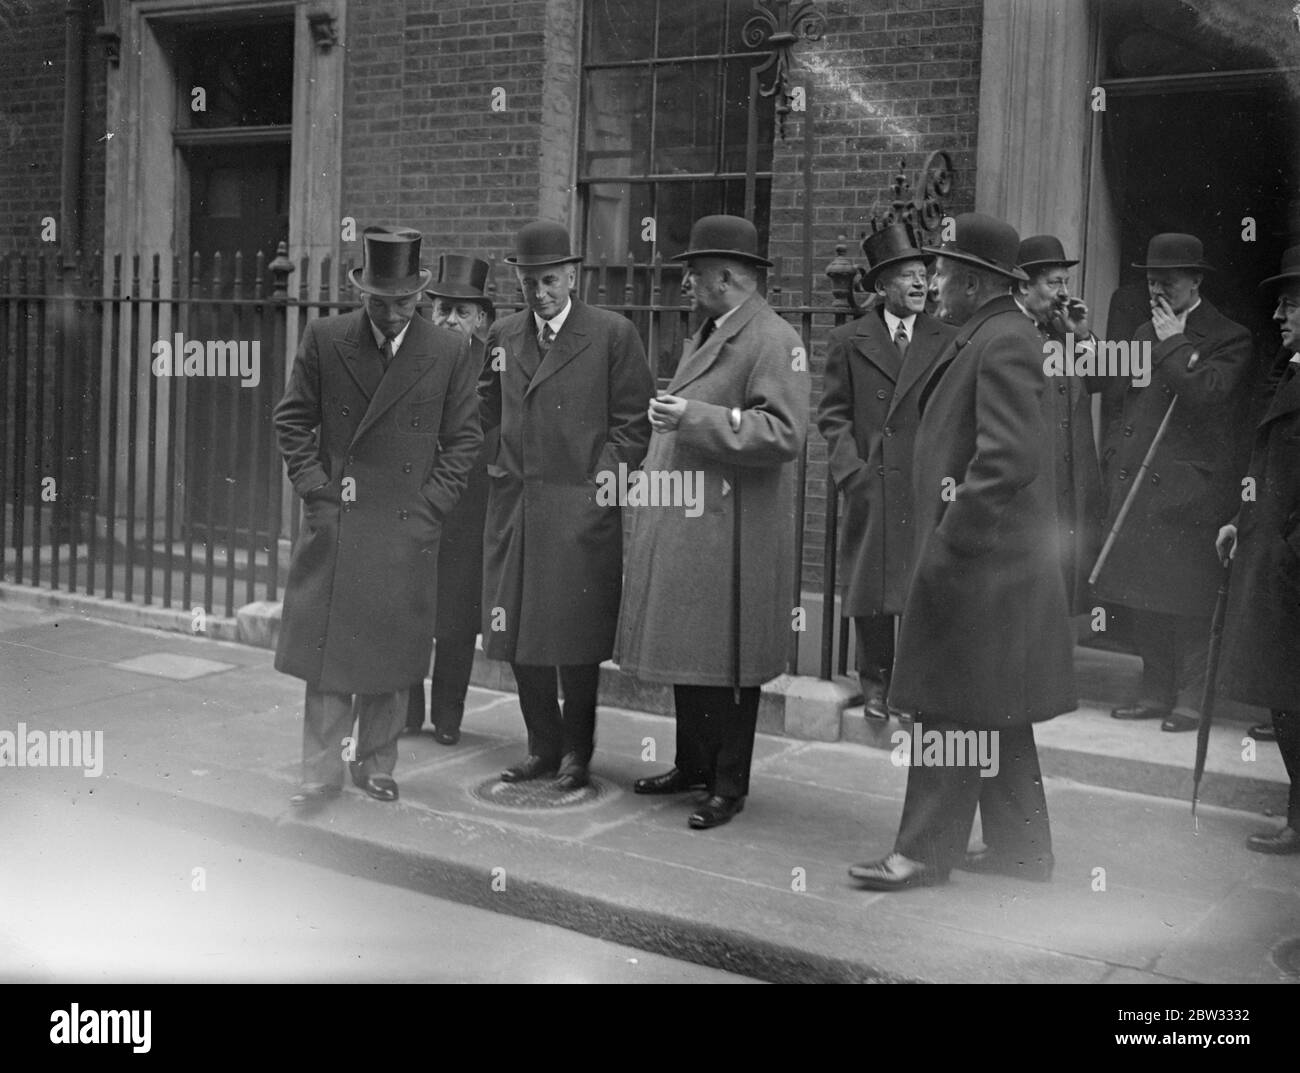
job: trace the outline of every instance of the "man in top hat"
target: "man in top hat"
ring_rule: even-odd
[[[962,327],[946,347],[919,400],[922,415],[915,443],[914,496],[918,548],[901,624],[889,703],[914,716],[912,732],[946,744],[937,757],[927,749],[924,766],[909,766],[905,804],[893,853],[880,860],[851,867],[850,875],[869,889],[891,891],[946,882],[952,866],[1046,880],[1052,868],[1050,832],[1032,725],[1076,707],[1065,583],[1052,547],[1056,526],[1053,451],[1040,336],[1010,291],[1025,275],[1016,265],[1019,238],[1012,226],[987,216],[971,213],[956,217],[953,241],[931,252],[939,258],[931,281],[941,319]],[[978,803],[986,850],[965,853]],[[907,755],[924,755],[912,743]]]
[[[1282,345],[1268,376],[1268,405],[1256,427],[1249,473],[1253,495],[1243,495],[1238,516],[1217,535],[1219,554],[1233,560],[1220,665],[1219,692],[1231,698],[1271,709],[1273,729],[1291,784],[1285,825],[1279,830],[1250,836],[1246,845],[1253,851],[1277,854],[1300,853],[1300,482],[1300,246],[1293,246],[1284,253],[1280,273],[1265,280],[1260,287],[1273,289],[1278,297],[1273,318],[1281,329]]]
[[[1239,439],[1249,395],[1252,346],[1249,331],[1221,314],[1201,293],[1202,280],[1213,267],[1205,261],[1201,241],[1190,234],[1164,233],[1151,238],[1145,264],[1152,317],[1134,333],[1134,344],[1150,348],[1151,372],[1148,385],[1125,384],[1122,409],[1107,431],[1101,454],[1108,501],[1105,531],[1110,532],[1172,403],[1178,402],[1096,583],[1096,596],[1130,609],[1134,642],[1144,663],[1141,694],[1137,702],[1111,711],[1117,720],[1161,719],[1163,731],[1186,731],[1197,727],[1211,625],[1221,571],[1213,546],[1218,530],[1235,515],[1240,505],[1241,477]]]
[[[677,760],[669,772],[635,781],[637,794],[668,794],[703,788],[709,796],[687,818],[690,828],[708,829],[730,821],[742,809],[747,795],[761,685],[784,670],[790,647],[795,570],[796,466],[806,436],[810,388],[804,344],[793,328],[769,307],[759,292],[763,270],[773,263],[759,253],[757,232],[751,221],[717,214],[699,219],[692,228],[687,250],[674,258],[688,262],[685,283],[693,308],[704,316],[699,329],[685,344],[682,358],[666,392],[650,403],[651,440],[644,473],[661,486],[675,475],[695,480],[696,502],[634,509],[616,658],[624,670],[644,680],[674,684]]]
[[[1059,555],[1071,613],[1078,614],[1090,609],[1092,601],[1087,579],[1100,549],[1100,527],[1104,504],[1092,420],[1092,394],[1106,384],[1101,376],[1049,375],[1048,392],[1053,407],[1049,427],[1054,443]],[[1097,352],[1097,340],[1089,326],[1087,304],[1069,295],[1070,269],[1080,261],[1067,258],[1059,238],[1052,235],[1036,235],[1021,241],[1016,264],[1029,278],[1019,283],[1017,300],[1023,311],[1036,323],[1045,343],[1052,342],[1063,348],[1073,341],[1078,359]]]
[[[286,586],[275,666],[306,681],[302,785],[293,802],[302,806],[337,794],[343,785],[343,738],[351,734],[354,716],[360,721],[351,768],[354,783],[377,800],[395,801],[399,790],[393,777],[408,688],[429,666],[435,614],[434,576],[442,524],[463,492],[481,443],[475,387],[477,372],[467,340],[413,315],[432,273],[419,268],[421,233],[405,228],[368,227],[363,231],[365,266],[349,275],[362,296],[362,310],[308,322],[285,393],[273,417],[291,483],[304,500],[303,522]]]
[[[485,435],[482,449],[470,472],[466,491],[443,523],[437,566],[437,604],[434,659],[429,706],[434,738],[444,746],[458,743],[481,617],[482,548],[488,493],[487,458],[495,455],[496,430]],[[472,367],[482,370],[486,351],[484,338],[495,309],[485,290],[491,267],[487,261],[469,256],[440,254],[437,278],[425,293],[434,301],[430,319],[434,325],[455,331],[469,340]],[[410,688],[405,729],[419,733],[426,717],[423,677]]]
[[[488,466],[491,485],[484,544],[483,635],[487,657],[511,662],[528,733],[528,755],[501,775],[506,782],[555,776],[560,791],[585,787],[594,744],[599,663],[611,655],[622,587],[622,517],[619,505],[597,498],[605,476],[636,468],[644,456],[650,432],[646,411],[654,383],[641,341],[628,318],[587,305],[576,296],[579,257],[571,253],[569,234],[561,224],[536,220],[517,232],[515,254],[505,259],[514,269],[528,307],[493,324],[480,389],[484,427],[500,427],[499,448]],[[565,697],[562,711],[557,700],[557,676]]]
[[[911,570],[914,526],[912,494],[913,447],[919,418],[917,400],[938,357],[955,330],[925,312],[928,288],[926,256],[915,248],[906,225],[892,224],[868,236],[861,245],[869,265],[863,285],[877,294],[877,303],[864,315],[830,333],[822,399],[818,409],[817,424],[827,443],[829,471],[845,502],[839,542],[845,580],[840,614],[854,619],[858,672],[867,717],[887,720],[886,697],[894,659],[895,619],[901,614]]]

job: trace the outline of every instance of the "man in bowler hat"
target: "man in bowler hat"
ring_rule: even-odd
[[[1092,602],[1087,580],[1099,552],[1103,496],[1093,428],[1092,395],[1108,383],[1102,376],[1050,375],[1047,387],[1052,409],[1049,429],[1053,438],[1058,522],[1058,552],[1072,615],[1085,612]],[[1061,240],[1053,235],[1036,235],[1021,241],[1016,264],[1029,278],[1019,283],[1017,300],[1024,311],[1037,324],[1045,342],[1074,346],[1077,360],[1097,353],[1097,340],[1089,325],[1087,304],[1069,295],[1070,269],[1080,262],[1066,257]]]
[[[750,220],[715,214],[694,223],[687,250],[674,259],[687,261],[686,286],[693,306],[705,319],[689,341],[667,391],[650,403],[651,440],[644,473],[654,481],[665,475],[698,480],[699,510],[687,511],[681,503],[634,508],[616,658],[624,670],[642,679],[673,684],[676,721],[676,765],[668,772],[635,781],[637,794],[669,794],[704,788],[709,796],[690,813],[688,827],[705,830],[728,822],[742,810],[747,794],[762,683],[783,672],[788,655],[795,570],[795,470],[806,436],[810,392],[808,366],[801,337],[760,295],[761,272],[773,263],[759,253],[757,232]]]
[[[831,332],[817,424],[827,443],[829,471],[845,501],[839,541],[845,580],[840,614],[854,619],[858,673],[867,717],[888,719],[886,700],[894,659],[896,617],[901,614],[911,570],[914,525],[912,495],[913,447],[919,418],[917,400],[943,348],[955,330],[924,312],[928,291],[927,256],[915,247],[907,226],[895,223],[868,236],[861,245],[869,266],[863,285],[877,294],[877,304],[862,317]]]
[[[1052,869],[1050,832],[1032,725],[1076,707],[1065,582],[1054,554],[1055,495],[1041,339],[1009,290],[1026,276],[1015,265],[1020,238],[1010,225],[987,216],[971,213],[956,217],[953,241],[929,251],[939,257],[931,283],[941,319],[962,327],[946,347],[921,396],[914,476],[917,552],[901,623],[889,703],[914,716],[912,734],[938,733],[945,743],[986,741],[984,748],[948,748],[909,767],[906,797],[893,853],[882,859],[850,868],[850,875],[868,889],[894,891],[946,882],[952,866],[1046,880]],[[966,853],[977,804],[986,850]],[[994,762],[980,766],[977,751]]]
[[[552,776],[561,792],[585,787],[594,746],[599,665],[612,651],[622,584],[622,516],[620,507],[597,499],[602,476],[640,465],[651,432],[646,412],[654,382],[640,339],[628,318],[584,304],[576,295],[579,257],[571,252],[568,231],[556,222],[534,221],[517,232],[515,254],[505,259],[513,267],[528,308],[497,321],[488,332],[486,364],[479,385],[484,428],[500,427],[499,447],[488,465],[490,492],[484,542],[483,635],[487,657],[511,662],[528,735],[528,756],[501,774],[508,783]],[[563,686],[563,710],[556,687]]]
[[[1267,376],[1266,407],[1254,430],[1254,445],[1248,473],[1251,495],[1242,494],[1239,514],[1216,536],[1219,554],[1233,561],[1222,650],[1219,693],[1237,700],[1271,709],[1273,731],[1291,783],[1286,818],[1282,829],[1254,834],[1247,839],[1248,849],[1268,854],[1300,854],[1300,246],[1293,246],[1284,253],[1280,272],[1260,285],[1277,293],[1273,319],[1281,329],[1282,345]]]
[[[369,227],[363,232],[365,264],[349,276],[362,295],[363,309],[307,323],[286,391],[273,416],[290,481],[305,503],[302,528],[290,565],[277,648],[276,669],[306,680],[302,784],[292,803],[305,806],[340,793],[347,755],[355,785],[381,802],[399,797],[393,774],[408,688],[429,666],[434,625],[434,577],[442,524],[461,496],[481,443],[475,387],[477,372],[467,340],[413,315],[432,273],[419,268],[421,235],[408,228]],[[355,718],[359,724],[355,748],[343,749]]]
[[[444,745],[455,745],[459,738],[481,619],[482,546],[488,494],[487,458],[495,454],[496,431],[485,435],[482,449],[471,470],[466,491],[446,519],[442,531],[437,564],[437,613],[429,708],[435,740]],[[433,300],[430,320],[434,325],[455,331],[469,340],[472,366],[481,372],[486,351],[484,336],[494,316],[494,305],[484,292],[491,268],[487,261],[469,256],[441,254],[436,279],[424,292]],[[405,729],[419,733],[426,717],[423,677],[410,688]]]
[[[1202,281],[1213,268],[1204,258],[1201,241],[1189,234],[1163,233],[1151,238],[1145,263],[1150,301],[1150,318],[1134,332],[1134,344],[1151,348],[1150,383],[1125,385],[1121,412],[1108,428],[1101,455],[1107,494],[1106,532],[1112,528],[1171,404],[1178,402],[1094,589],[1099,598],[1130,609],[1134,641],[1143,661],[1142,693],[1136,702],[1115,708],[1111,715],[1120,720],[1160,719],[1162,731],[1188,731],[1198,726],[1212,616],[1222,570],[1213,549],[1217,533],[1238,512],[1244,464],[1239,440],[1250,399],[1252,344],[1248,330],[1224,316],[1201,293]]]

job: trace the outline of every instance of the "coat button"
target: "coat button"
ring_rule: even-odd
[[[1128,470],[1124,468],[1121,468],[1118,474],[1118,478],[1122,481],[1128,479]]]
[[[1064,395],[1067,391],[1067,385],[1063,382],[1058,384],[1057,389],[1059,394]]]
[[[411,473],[413,467],[411,462],[404,462],[402,468],[402,472],[407,474]]]
[[[878,476],[884,476],[886,471],[884,466],[882,465],[877,467],[877,472]]]
[[[346,459],[346,465],[350,466],[355,464],[355,459],[353,455],[349,455]]]
[[[1133,435],[1134,431],[1133,426],[1128,425],[1124,427],[1123,433],[1125,437],[1130,437]]]
[[[347,406],[343,406],[340,411],[341,415],[345,417],[350,415],[350,411]]]
[[[884,435],[891,438],[894,433],[895,429],[891,426],[886,426],[883,430]]]
[[[409,512],[404,509],[398,510],[398,515],[399,519],[403,521],[407,520],[409,516]]]
[[[1160,479],[1159,474],[1152,473],[1151,478],[1151,485],[1157,485],[1160,483]]]
[[[883,389],[878,389],[876,393],[876,398],[883,401],[888,398],[888,393]]]
[[[344,513],[349,513],[353,510],[353,506],[350,502],[344,505],[343,510]]]
[[[418,428],[420,423],[418,417],[413,417],[410,423],[412,428]]]

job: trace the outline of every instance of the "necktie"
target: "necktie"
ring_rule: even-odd
[[[702,349],[715,330],[716,324],[713,318],[709,318],[705,323],[702,329],[698,349]]]
[[[901,358],[905,358],[909,343],[908,335],[905,326],[900,322],[897,329],[894,341],[899,352]]]
[[[384,343],[381,351],[385,372],[390,365],[395,355],[394,348],[394,340],[390,337],[385,337]]]
[[[540,354],[544,358],[547,354],[555,338],[555,334],[549,322],[545,322],[538,337],[538,346]]]

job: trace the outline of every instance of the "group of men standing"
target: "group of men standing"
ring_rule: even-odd
[[[275,422],[290,478],[306,507],[285,596],[276,668],[306,680],[302,784],[293,802],[303,806],[340,793],[348,760],[355,785],[378,800],[396,800],[396,738],[424,724],[423,680],[437,636],[430,712],[438,742],[457,741],[477,631],[488,657],[511,663],[527,733],[527,755],[500,775],[505,782],[551,779],[560,793],[585,787],[594,750],[599,663],[613,656],[629,674],[674,686],[677,760],[669,772],[635,781],[637,794],[707,793],[687,822],[702,829],[729,822],[745,805],[761,686],[784,669],[794,594],[795,463],[803,447],[810,405],[808,365],[800,337],[761,297],[765,259],[750,221],[712,215],[692,227],[682,288],[702,318],[665,390],[658,392],[634,325],[577,298],[578,257],[563,226],[539,220],[518,231],[512,265],[527,306],[494,322],[484,260],[443,256],[436,281],[419,264],[420,234],[396,227],[366,229],[361,310],[308,324]],[[902,714],[940,735],[993,734],[1000,757],[996,775],[965,763],[912,766],[895,852],[849,871],[866,887],[888,891],[945,882],[952,867],[1048,880],[1054,861],[1032,724],[1076,708],[1070,616],[1099,598],[1130,608],[1144,667],[1143,695],[1116,718],[1161,717],[1167,731],[1194,725],[1221,555],[1243,560],[1229,613],[1229,691],[1270,707],[1294,785],[1288,827],[1251,845],[1274,853],[1300,849],[1295,788],[1300,683],[1289,655],[1300,638],[1294,367],[1284,362],[1254,397],[1249,335],[1199,296],[1207,266],[1192,235],[1156,235],[1145,262],[1152,312],[1133,342],[1152,347],[1149,383],[1103,375],[1049,377],[1043,359],[1049,343],[1096,355],[1086,306],[1068,294],[1070,260],[1053,235],[1021,239],[1008,224],[971,212],[942,247],[921,249],[901,224],[863,242],[875,307],[831,335],[819,417],[834,482],[845,498],[846,614],[855,620],[860,680],[869,717]],[[670,501],[633,507],[625,548],[622,506],[601,491],[635,470],[698,481],[703,510]],[[1286,345],[1300,346],[1300,265],[1274,278]],[[1242,509],[1243,434],[1253,397],[1263,418],[1251,470],[1259,494]],[[1110,391],[1114,418],[1095,453],[1091,395]],[[1118,530],[1103,569],[1096,570],[1102,516]],[[432,321],[414,315],[422,291],[435,300]],[[977,808],[986,848],[967,850]],[[1258,594],[1282,579],[1292,588],[1270,602]],[[355,751],[340,750],[357,719]]]

